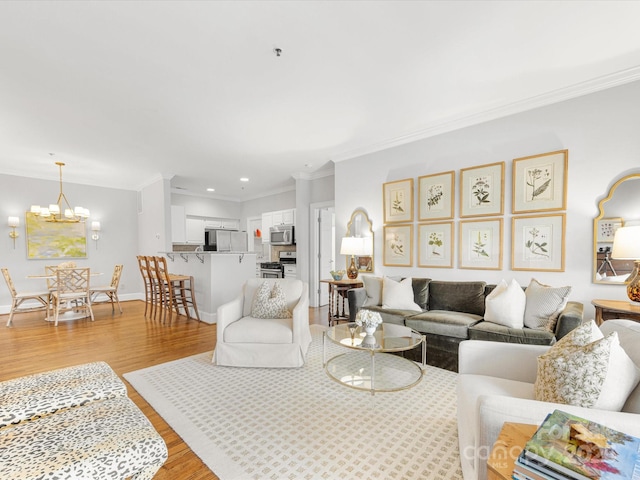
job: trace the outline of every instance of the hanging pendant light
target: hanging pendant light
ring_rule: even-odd
[[[72,209],[63,191],[62,172],[62,167],[66,165],[62,162],[54,162],[59,168],[59,184],[60,190],[59,195],[55,204],[51,204],[47,207],[41,207],[38,205],[32,205],[30,211],[31,213],[41,217],[46,221],[51,222],[74,223],[83,222],[89,217],[90,213],[88,209],[78,206]]]

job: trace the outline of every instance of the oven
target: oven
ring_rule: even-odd
[[[282,264],[278,262],[266,262],[260,264],[260,278],[284,278],[284,269]]]

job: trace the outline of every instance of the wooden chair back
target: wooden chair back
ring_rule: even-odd
[[[90,268],[56,268],[56,283],[55,288],[59,296],[79,295],[77,296],[89,296],[90,288]]]
[[[4,277],[6,283],[11,294],[12,298],[16,298],[17,292],[14,285],[8,270],[7,268],[2,268],[1,270]]]

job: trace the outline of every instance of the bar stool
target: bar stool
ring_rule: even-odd
[[[153,308],[152,304],[153,296],[153,283],[151,278],[148,259],[149,257],[138,255],[137,258],[140,272],[143,280],[145,291],[145,309],[144,316],[146,317],[148,312],[153,313]]]
[[[193,318],[191,314],[192,308],[196,319],[200,321],[194,290],[194,280],[192,276],[172,274],[168,272],[167,263],[165,257],[153,257],[153,260],[158,286],[161,291],[159,298],[160,304],[163,311],[163,323],[168,311],[169,317],[169,323],[171,323],[174,309],[176,314],[180,315],[180,307],[182,307],[184,314],[189,320]]]

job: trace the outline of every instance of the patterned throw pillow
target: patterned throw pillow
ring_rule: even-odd
[[[525,292],[526,300],[526,304],[524,316],[524,326],[529,328],[549,331],[554,332],[558,317],[567,304],[568,297],[571,291],[571,287],[567,286],[554,288],[540,283],[536,279],[532,279]]]
[[[615,331],[604,338],[592,321],[574,330],[538,358],[538,367],[537,376],[534,386],[535,396],[537,400],[598,409],[620,411],[630,393],[640,381],[640,371],[620,346],[618,337]]]
[[[264,282],[257,290],[253,301],[252,307],[251,316],[256,318],[271,319],[277,319],[292,318],[291,312],[287,309],[286,298],[281,286],[277,283],[273,284],[273,289],[271,289],[268,282]]]

